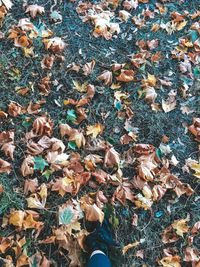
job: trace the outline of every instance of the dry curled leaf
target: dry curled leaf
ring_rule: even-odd
[[[40,6],[36,4],[35,5],[31,5],[27,6],[25,13],[30,13],[31,17],[34,18],[39,14],[41,15],[45,12],[44,7]]]
[[[104,218],[104,214],[102,210],[98,207],[97,206],[96,204],[91,205],[84,203],[81,206],[82,210],[84,211],[86,220],[91,221],[100,221],[98,222],[102,223]]]
[[[42,69],[50,69],[48,70],[52,69],[55,59],[55,56],[53,55],[48,55],[44,56],[44,57],[41,62],[41,65]]]
[[[10,173],[11,171],[11,164],[8,162],[2,159],[0,159],[0,173]]]
[[[104,166],[108,167],[112,167],[110,168],[114,167],[119,166],[120,160],[119,153],[112,147],[111,147],[107,149],[105,154],[104,161]]]
[[[48,50],[54,53],[59,53],[63,52],[64,49],[66,45],[64,41],[59,37],[53,37],[55,38],[48,39],[44,39],[43,41],[45,45],[46,50]]]
[[[193,124],[188,127],[189,131],[196,137],[195,140],[199,142],[200,142],[200,118],[193,118]]]
[[[21,167],[21,172],[24,177],[28,176],[29,175],[33,175],[34,171],[34,158],[32,156],[28,155],[23,161]]]
[[[71,141],[75,141],[76,144],[79,149],[81,146],[85,146],[86,140],[85,142],[85,138],[83,134],[84,133],[79,132],[78,130],[71,127],[67,124],[60,124],[60,127],[59,125],[61,135],[63,138],[66,134],[68,137],[70,142]]]
[[[50,78],[51,77],[47,76],[43,78],[42,78],[39,84],[38,85],[39,90],[40,90],[42,95],[48,96],[50,92],[51,88],[51,83]]]
[[[15,102],[11,102],[8,107],[8,111],[9,115],[14,116],[12,117],[16,117],[22,113],[22,106],[19,104]]]
[[[46,135],[51,136],[53,128],[53,124],[51,120],[45,116],[40,116],[42,117],[38,117],[34,120],[33,125],[33,133],[34,133],[39,136],[42,135]]]
[[[111,71],[104,71],[102,74],[97,77],[97,79],[98,79],[104,82],[104,85],[111,85],[112,83],[113,75]]]
[[[88,62],[85,64],[84,65],[82,69],[83,70],[83,74],[86,76],[88,76],[92,73],[96,63],[95,60],[90,61],[92,62]]]
[[[117,82],[118,81],[125,82],[130,82],[134,80],[134,71],[132,70],[121,69],[121,71],[120,75],[116,77]]]

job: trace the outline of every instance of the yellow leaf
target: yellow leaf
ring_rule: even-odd
[[[72,83],[73,81],[74,87],[73,88],[80,92],[86,92],[87,90],[87,82],[86,82],[82,84],[78,81],[74,81],[73,79]]]
[[[94,125],[87,126],[87,130],[86,134],[88,135],[92,135],[93,138],[95,138],[100,134],[103,132],[104,126],[102,124],[98,123],[97,123]]]
[[[12,213],[11,214],[9,219],[9,223],[15,226],[22,227],[23,222],[25,214],[24,211],[18,210],[20,211],[15,211]]]
[[[151,73],[148,73],[148,77],[147,80],[149,84],[149,85],[154,87],[156,85],[156,81],[157,81],[155,76],[150,74]]]
[[[176,27],[176,28],[179,32],[181,30],[186,26],[187,22],[185,19],[183,22],[179,23]]]
[[[130,249],[135,247],[139,245],[141,243],[137,241],[132,243],[131,243],[123,247],[122,251],[123,255]]]
[[[183,237],[183,234],[188,232],[189,228],[188,224],[187,226],[188,219],[186,218],[187,219],[182,219],[174,221],[174,223],[172,225],[173,229],[175,229],[177,234],[178,235],[182,237]]]
[[[200,163],[194,163],[192,164],[191,164],[190,168],[196,172],[193,174],[193,175],[198,178],[200,179]]]

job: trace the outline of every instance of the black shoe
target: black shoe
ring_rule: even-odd
[[[103,251],[106,254],[108,254],[108,250],[109,246],[120,246],[113,240],[112,235],[112,234],[109,222],[107,219],[104,219],[103,224],[97,223],[93,232],[88,235],[85,240],[85,244],[91,254],[94,250],[99,250]],[[87,227],[90,228],[89,230],[91,230],[91,228],[92,227]]]

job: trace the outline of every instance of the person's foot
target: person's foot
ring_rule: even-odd
[[[91,233],[87,236],[85,240],[85,244],[88,250],[88,252],[92,253],[95,250],[100,250],[107,254],[108,254],[108,250],[109,246],[118,246],[117,242],[114,241],[112,237],[112,234],[109,221],[106,219],[105,218],[102,224],[98,223],[92,233]]]

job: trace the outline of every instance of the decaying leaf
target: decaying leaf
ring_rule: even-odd
[[[44,7],[40,6],[36,4],[35,5],[31,5],[27,6],[26,11],[27,14],[29,12],[32,18],[35,18],[39,13],[40,15],[43,14],[45,12]]]

